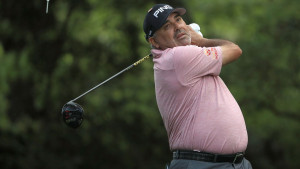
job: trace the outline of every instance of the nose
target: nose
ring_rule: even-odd
[[[180,28],[180,24],[175,22],[174,25],[175,31]]]
[[[175,22],[174,25],[174,30],[175,32],[182,29],[183,28],[183,24]]]

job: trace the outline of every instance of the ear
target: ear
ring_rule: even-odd
[[[151,45],[158,49],[159,49],[159,45],[152,36],[151,38],[150,36],[149,40],[148,40]]]

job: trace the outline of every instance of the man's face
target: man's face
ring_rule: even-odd
[[[167,48],[172,48],[177,46],[181,46],[190,45],[191,43],[191,36],[186,24],[179,14],[175,13],[171,13],[173,14],[170,14],[166,21],[166,22],[160,29],[155,32],[154,36],[149,38],[149,42],[155,47],[163,50]]]

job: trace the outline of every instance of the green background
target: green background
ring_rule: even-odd
[[[77,101],[85,110],[85,120],[82,126],[75,130],[67,127],[61,120],[60,111],[65,103],[118,72],[149,53],[150,47],[145,41],[142,27],[145,14],[155,3],[167,3],[175,7],[184,7],[188,10],[184,18],[187,23],[198,22],[205,37],[210,38],[226,39],[237,43],[243,49],[243,54],[237,61],[222,69],[221,76],[238,102],[243,112],[248,130],[249,142],[246,154],[255,169],[300,169],[299,151],[300,69],[300,17],[300,0],[197,0],[181,1],[177,0],[161,1],[145,0],[141,1],[131,0],[50,0],[49,13],[45,13],[47,0],[0,0],[0,169],[7,169],[118,169],[162,169],[171,159],[166,133],[156,104],[153,77],[153,62],[148,60],[114,79]]]

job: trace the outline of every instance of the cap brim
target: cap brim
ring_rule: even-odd
[[[177,13],[181,16],[185,14],[186,13],[186,9],[184,8],[176,8],[173,10],[167,15],[165,17],[163,20],[163,23],[162,21],[158,29],[157,30],[163,25],[167,22],[166,21],[170,14],[175,13]]]
[[[185,14],[186,13],[186,9],[184,8],[176,8],[171,12],[174,13],[179,13],[180,16],[181,14],[181,16]]]

